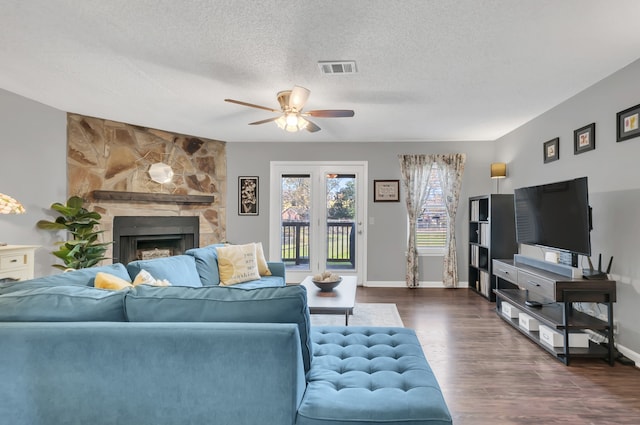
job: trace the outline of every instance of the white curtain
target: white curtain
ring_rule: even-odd
[[[411,288],[419,286],[418,255],[415,238],[416,236],[416,222],[422,211],[423,206],[428,196],[430,190],[429,185],[429,179],[434,161],[433,156],[427,155],[399,155],[400,166],[401,170],[403,185],[406,196],[406,203],[409,220],[409,235],[407,249],[406,285]]]
[[[448,226],[446,250],[443,267],[443,283],[445,287],[456,287],[458,283],[457,261],[455,231],[455,220],[459,201],[462,179],[466,158],[466,154],[452,154],[448,155],[434,155],[442,187],[448,218]]]

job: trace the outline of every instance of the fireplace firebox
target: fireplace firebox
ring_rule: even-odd
[[[113,262],[126,264],[135,260],[170,256],[183,254],[186,250],[199,247],[199,217],[195,216],[116,216],[113,221]]]

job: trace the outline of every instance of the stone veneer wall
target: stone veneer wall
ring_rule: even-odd
[[[87,201],[86,208],[99,212],[102,216],[100,227],[104,231],[104,240],[113,240],[112,226],[114,216],[200,216],[200,247],[226,240],[226,146],[224,142],[179,134],[69,113],[67,117],[68,183],[69,196],[75,195],[83,197]],[[94,199],[91,193],[95,190],[192,195],[214,195],[213,204],[181,204],[170,202],[157,203],[137,201],[107,201]],[[151,180],[148,173],[149,166],[158,162],[164,162],[172,167],[175,175],[170,183],[159,184]]]

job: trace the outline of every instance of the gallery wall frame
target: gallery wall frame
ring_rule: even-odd
[[[640,104],[634,106],[619,112],[616,114],[617,142],[625,141],[640,136]]]
[[[574,155],[580,154],[595,149],[596,147],[595,122],[573,131],[574,133]]]
[[[374,202],[399,202],[399,180],[374,180]]]
[[[238,215],[243,216],[255,216],[259,215],[259,177],[255,176],[238,176]]]
[[[555,138],[543,143],[543,163],[547,163],[555,161],[559,159],[559,138],[557,137]]]

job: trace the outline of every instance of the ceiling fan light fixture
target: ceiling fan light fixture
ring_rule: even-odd
[[[297,127],[298,125],[298,117],[297,115],[293,113],[288,113],[290,114],[286,114],[286,118],[285,119],[287,126],[293,126]]]
[[[281,116],[277,119],[275,121],[279,128],[283,129],[289,132],[296,132],[306,128],[309,122],[295,113],[288,113]]]
[[[314,110],[302,112],[310,93],[309,89],[299,86],[294,86],[292,90],[281,91],[277,93],[277,100],[280,105],[281,111],[268,107],[228,98],[224,101],[250,107],[265,110],[272,112],[281,112],[282,115],[249,123],[249,125],[258,125],[273,122],[275,122],[279,128],[289,132],[296,132],[305,129],[311,133],[319,132],[321,128],[313,122],[306,119],[303,117],[331,118],[344,117],[354,117],[354,110]]]
[[[308,99],[310,94],[309,90],[303,87],[299,86],[294,86],[293,90],[290,93],[288,107],[293,109],[297,112],[301,111],[305,105]]]
[[[301,130],[305,129],[308,126],[309,122],[305,119],[301,117],[298,117],[298,129]]]

